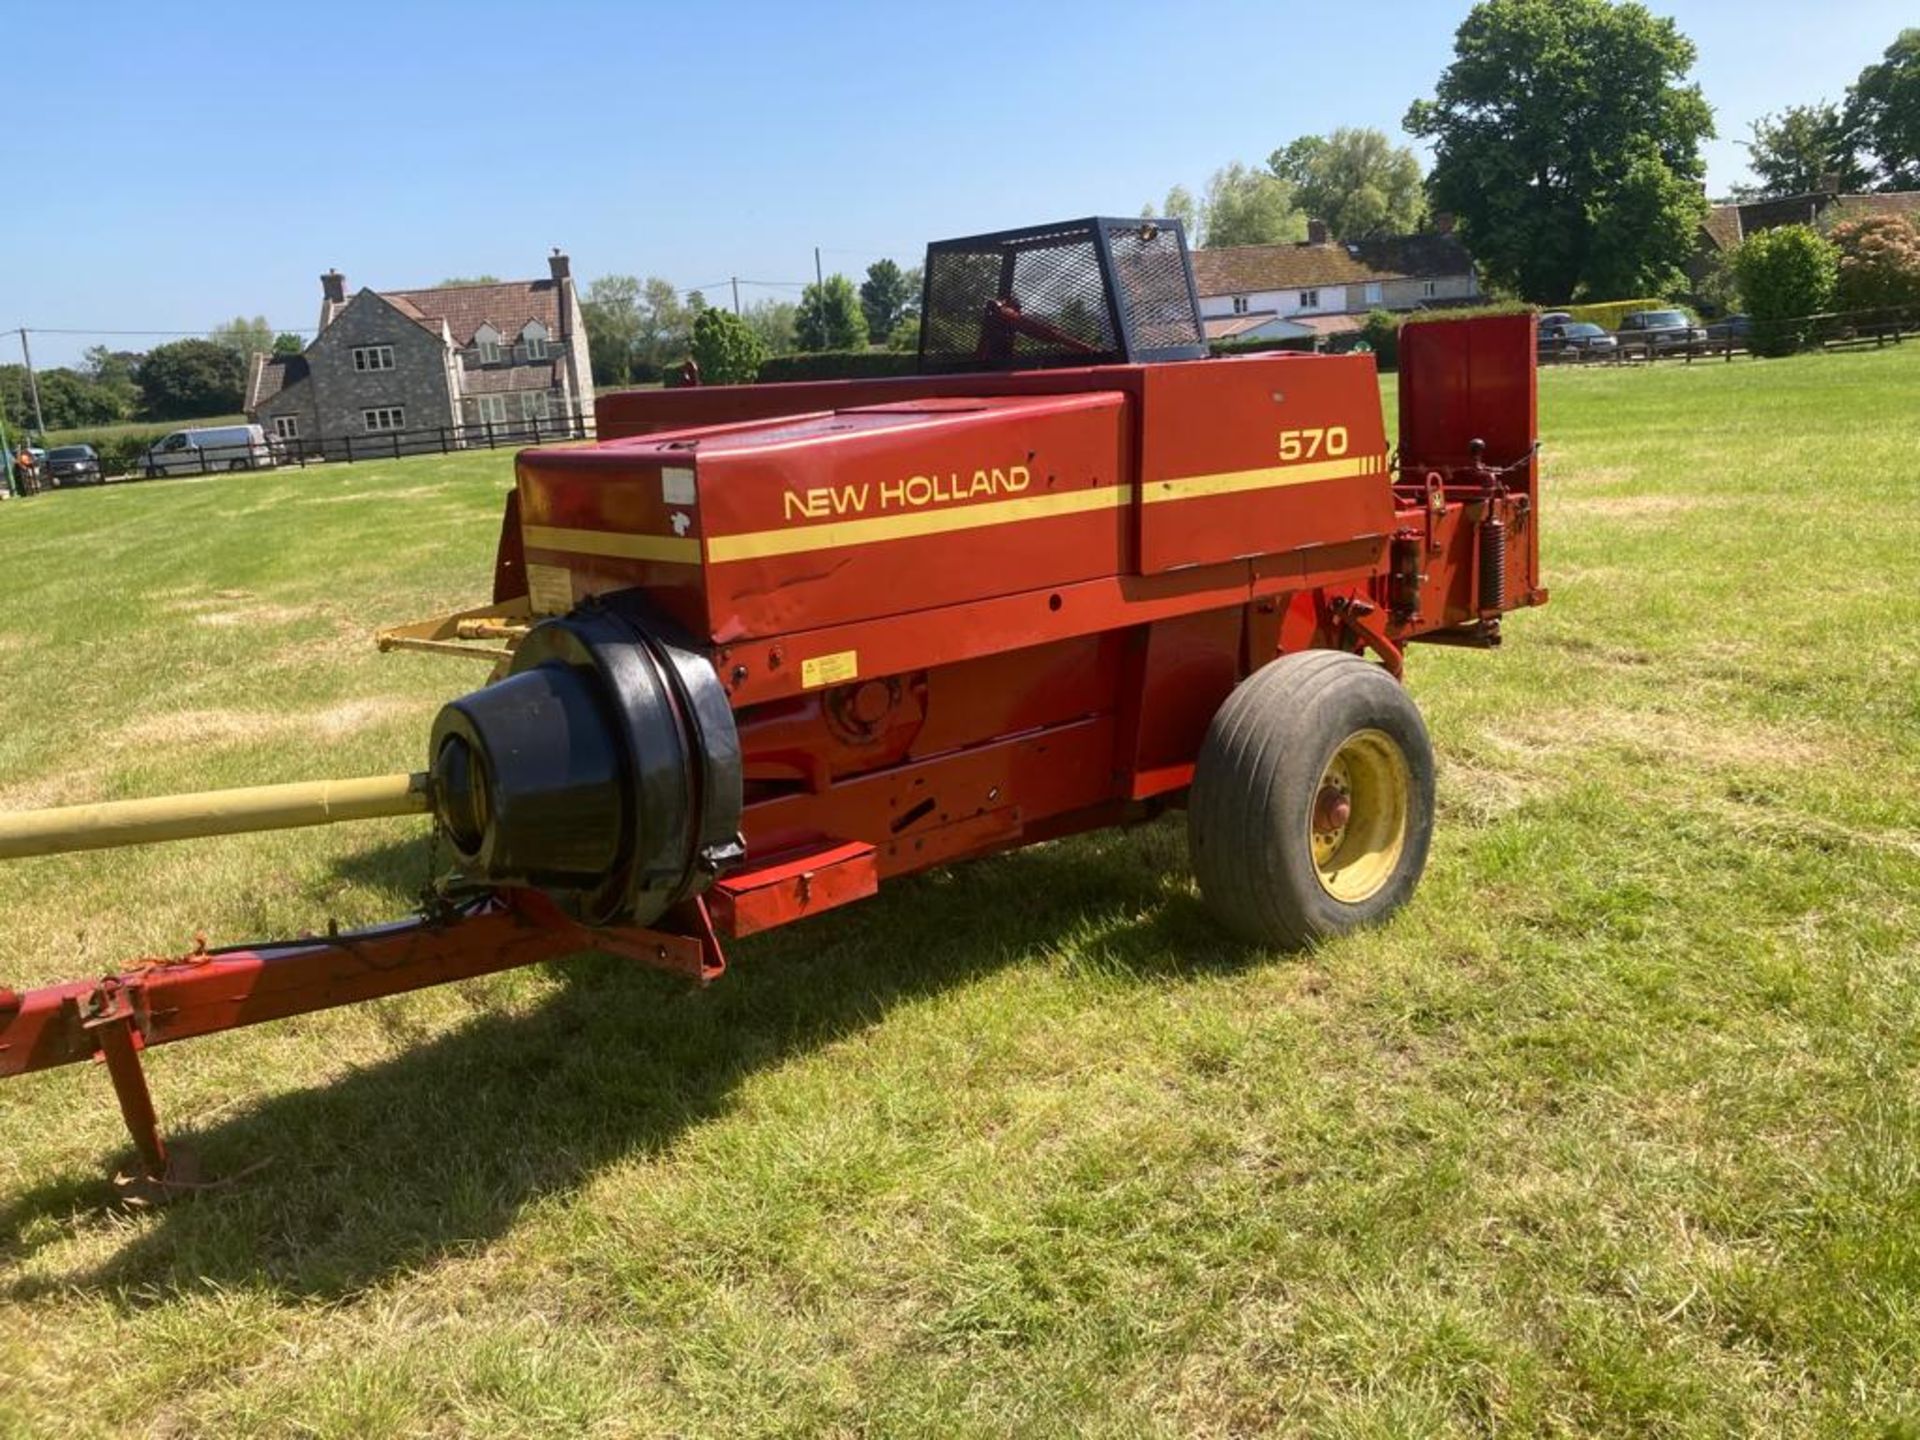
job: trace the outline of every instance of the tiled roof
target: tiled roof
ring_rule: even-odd
[[[250,412],[306,378],[310,370],[305,355],[264,357],[262,362],[255,371],[244,408]]]
[[[548,390],[561,384],[556,364],[516,365],[509,367],[465,370],[462,382],[462,393],[468,395]]]
[[[1742,203],[1713,206],[1701,228],[1712,247],[1728,251],[1748,236],[1764,230],[1792,224],[1809,224],[1823,219],[1831,209],[1841,213],[1834,218],[1854,218],[1878,214],[1903,214],[1920,216],[1920,192],[1840,193],[1818,191]]]
[[[1723,250],[1729,250],[1740,243],[1743,238],[1740,212],[1742,207],[1735,205],[1717,205],[1712,207],[1702,227],[1709,241],[1716,247]]]
[[[551,279],[478,285],[459,285],[420,290],[379,292],[384,298],[437,333],[444,320],[456,347],[472,347],[476,330],[488,322],[505,337],[517,336],[529,320],[539,320],[551,337],[559,334],[558,285]]]
[[[1205,318],[1202,323],[1207,340],[1228,339],[1268,324],[1277,318],[1277,312],[1267,311],[1256,313]]]
[[[1302,325],[1322,337],[1359,332],[1364,327],[1366,316],[1348,313],[1344,314],[1289,317],[1293,322]]]
[[[1417,234],[1351,243],[1299,244],[1201,249],[1192,253],[1198,291],[1203,297],[1332,285],[1460,276],[1472,273],[1472,261],[1461,243],[1451,235]]]

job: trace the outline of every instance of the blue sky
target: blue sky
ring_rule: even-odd
[[[1127,212],[1236,158],[1256,163],[1285,140],[1344,124],[1378,126],[1396,137],[1409,100],[1431,92],[1467,0],[1317,4],[1032,0],[961,5],[532,3],[113,4],[83,0],[0,10],[0,58],[8,78],[0,160],[16,198],[0,234],[0,327],[199,331],[241,312],[291,328],[313,325],[321,270],[338,265],[354,284],[401,288],[460,274],[539,275],[551,245],[571,251],[576,275],[657,274],[720,299],[728,276],[797,283],[811,278],[816,243],[828,267],[856,275],[882,254],[913,262],[927,238],[1095,212]],[[1700,46],[1697,72],[1722,133],[1708,151],[1716,193],[1743,178],[1747,121],[1788,103],[1838,96],[1913,17],[1911,0],[1652,0]],[[41,334],[33,340],[36,364],[70,363],[92,342],[142,349],[164,337]],[[17,359],[17,341],[0,335],[0,359]],[[747,286],[744,299],[798,292]]]

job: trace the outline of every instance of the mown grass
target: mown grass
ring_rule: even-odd
[[[1062,843],[899,884],[866,905],[737,947],[733,973],[703,993],[597,956],[155,1052],[149,1068],[170,1126],[235,1185],[155,1214],[114,1210],[100,1178],[124,1147],[103,1075],[73,1069],[0,1086],[0,1431],[23,1434],[953,1435],[1916,1434],[1920,1418],[1920,679],[1915,663],[1919,352],[1543,377],[1549,608],[1516,617],[1500,654],[1416,650],[1409,672],[1442,760],[1442,821],[1422,894],[1391,926],[1299,956],[1246,955],[1221,942],[1190,891],[1178,822]],[[480,677],[452,661],[372,655],[368,628],[484,593],[505,455],[62,493],[0,508],[0,804],[414,766],[435,702]],[[37,862],[0,869],[0,978],[15,984],[104,970],[130,955],[395,913],[427,873],[418,826],[393,824]]]

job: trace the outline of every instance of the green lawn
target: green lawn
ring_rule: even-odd
[[[705,993],[598,956],[166,1049],[149,1062],[163,1117],[231,1187],[153,1214],[113,1209],[101,1178],[125,1145],[104,1075],[78,1067],[0,1086],[0,1433],[207,1435],[1577,1435],[1920,1434],[1920,428],[1920,348],[1779,362],[1544,376],[1546,610],[1515,616],[1499,654],[1416,649],[1408,670],[1441,760],[1441,826],[1421,896],[1391,925],[1299,957],[1239,953],[1216,936],[1186,880],[1180,823],[1084,838],[905,882],[860,907],[736,947],[734,972]],[[484,666],[371,651],[371,627],[485,598],[506,454],[117,487],[0,505],[0,806],[418,766],[435,703],[483,678]],[[420,825],[398,822],[0,867],[0,980],[14,985],[103,971],[131,956],[401,913],[427,873]]]

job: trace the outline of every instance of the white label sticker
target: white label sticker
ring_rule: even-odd
[[[664,468],[661,473],[664,503],[671,505],[692,505],[696,503],[696,490],[693,470],[686,468]]]
[[[535,614],[550,615],[564,614],[572,609],[573,603],[571,576],[567,568],[530,562],[527,566],[530,605]]]

